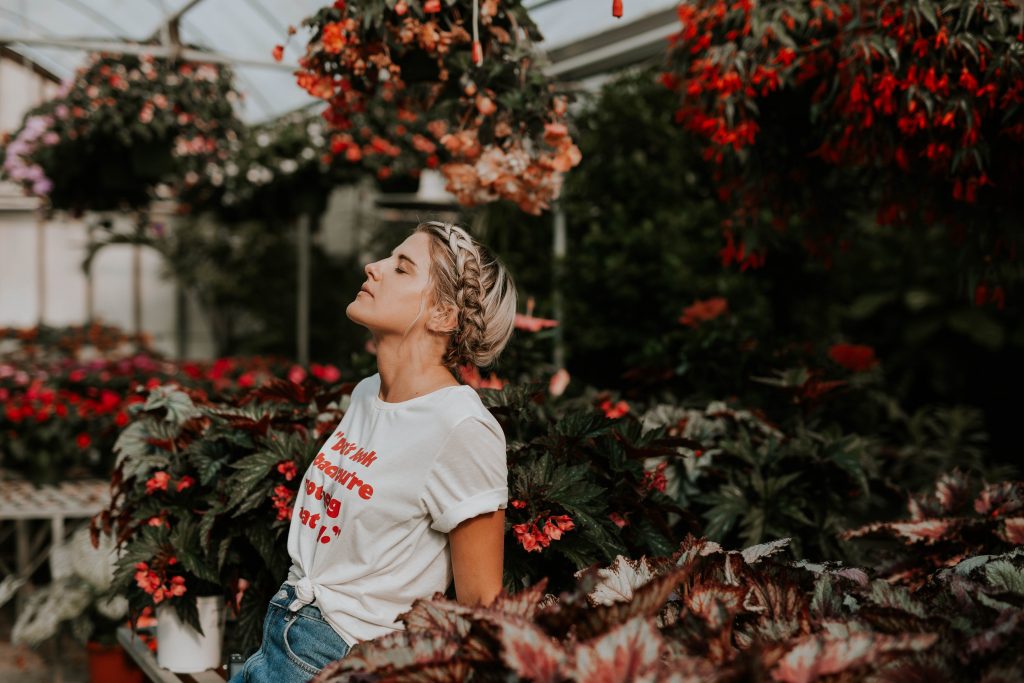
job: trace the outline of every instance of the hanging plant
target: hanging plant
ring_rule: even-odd
[[[5,150],[4,175],[21,184],[26,192],[46,200],[50,209],[69,211],[135,209],[145,207],[153,198],[180,198],[187,208],[217,193],[207,181],[228,156],[228,144],[237,137],[241,125],[232,108],[239,95],[234,89],[231,70],[224,66],[119,54],[95,54],[52,99],[31,110]]]
[[[356,182],[359,172],[328,152],[327,126],[318,112],[305,110],[290,113],[272,121],[248,128],[230,143],[231,154],[222,167],[214,167],[208,178],[211,185],[222,188],[220,214],[230,220],[281,218],[286,221],[302,214],[321,214],[324,210],[332,188],[340,184]]]
[[[699,0],[678,6],[681,29],[671,40],[668,70],[662,81],[681,95],[675,119],[705,143],[706,157],[718,171],[717,193],[738,207],[733,223],[746,237],[729,251],[741,265],[755,256],[758,239],[762,245],[776,232],[802,230],[811,250],[829,248],[850,237],[865,206],[877,211],[878,225],[946,225],[970,280],[1020,280],[1024,274],[1016,254],[1022,236],[1016,218],[1024,206],[1016,189],[1024,166],[1024,59],[1020,9],[1012,3],[943,3],[932,0],[851,3],[838,0],[817,0],[809,4],[792,0],[763,3]],[[975,290],[964,286],[965,297]]]
[[[533,46],[542,37],[519,0],[460,0],[412,2],[385,0],[350,5],[340,0],[304,21],[313,33],[297,73],[298,86],[330,104],[324,118],[341,134],[366,128],[380,146],[397,145],[390,115],[378,120],[380,105],[387,109],[397,102],[410,120],[426,131],[417,133],[432,144],[411,145],[421,169],[434,154],[451,192],[466,206],[501,199],[513,200],[522,210],[539,215],[559,193],[563,174],[579,163],[581,156],[565,124],[567,103],[537,67]],[[348,146],[337,153],[353,154]]]

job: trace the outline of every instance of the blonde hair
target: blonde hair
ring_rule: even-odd
[[[450,223],[427,221],[416,226],[414,232],[424,232],[431,236],[430,247],[431,260],[430,277],[433,284],[433,304],[454,304],[457,310],[457,324],[453,331],[443,361],[445,366],[451,368],[468,363],[485,368],[495,361],[507,344],[512,334],[517,306],[517,291],[511,276],[503,264],[463,229]]]

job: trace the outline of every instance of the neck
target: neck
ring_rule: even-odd
[[[377,353],[377,365],[381,381],[380,398],[387,402],[401,402],[447,386],[454,386],[460,384],[451,373],[441,362],[442,352],[436,345],[415,344],[414,340],[388,336],[375,338]]]

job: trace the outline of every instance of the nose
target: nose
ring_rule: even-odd
[[[374,280],[379,279],[379,261],[375,262],[367,263],[364,267],[364,272],[369,278]]]

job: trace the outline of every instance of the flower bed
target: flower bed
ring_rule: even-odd
[[[298,383],[310,375],[317,383],[332,384],[339,381],[342,373],[334,366],[313,364],[307,370],[282,359],[265,357],[225,358],[210,362],[170,363],[147,346],[109,327],[95,326],[71,328],[2,329],[0,338],[0,467],[40,483],[84,477],[108,477],[114,468],[113,446],[121,429],[128,424],[130,407],[145,400],[146,390],[170,382],[189,387],[213,397],[232,397],[282,376]]]

